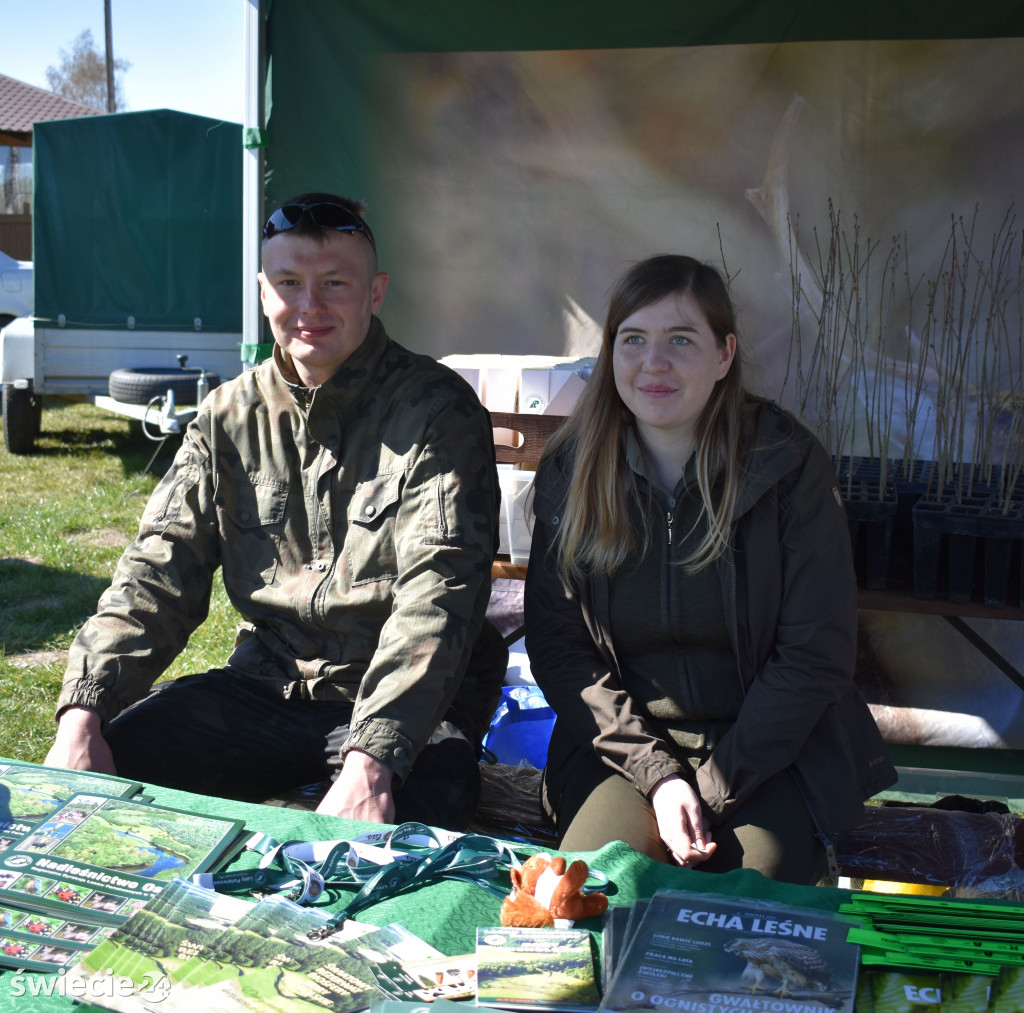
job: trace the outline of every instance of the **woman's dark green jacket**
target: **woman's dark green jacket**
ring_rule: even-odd
[[[718,560],[723,598],[744,697],[738,717],[696,772],[696,784],[713,823],[726,821],[770,776],[787,767],[794,771],[819,834],[826,844],[861,820],[863,801],[894,782],[896,775],[870,711],[852,681],[856,651],[857,595],[846,520],[831,461],[814,436],[789,414],[771,403],[752,403],[747,458],[728,551]],[[534,496],[535,526],[526,590],[526,641],[533,674],[557,715],[545,773],[544,806],[554,816],[579,750],[592,750],[647,797],[661,778],[677,773],[693,782],[693,774],[624,690],[610,630],[608,577],[596,575],[574,590],[558,575],[552,543],[565,506],[568,483],[562,454],[541,464]]]

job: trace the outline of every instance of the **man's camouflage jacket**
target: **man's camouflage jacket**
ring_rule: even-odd
[[[490,418],[471,388],[449,368],[392,342],[376,317],[366,338],[330,381],[311,389],[285,380],[279,355],[211,392],[144,512],[138,537],[124,552],[111,586],[73,643],[58,710],[73,704],[93,707],[105,723],[147,692],[207,615],[214,573],[221,567],[227,595],[243,618],[228,664],[272,684],[283,696],[352,702],[351,732],[346,748],[361,748],[403,776],[454,699],[490,695],[462,678],[488,603],[499,500]]]

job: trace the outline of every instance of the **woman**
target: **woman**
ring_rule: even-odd
[[[614,289],[595,370],[571,418],[548,445],[534,488],[535,527],[526,587],[526,640],[533,673],[557,716],[545,772],[543,804],[556,821],[563,850],[591,850],[618,838],[653,858],[711,871],[751,867],[774,879],[814,884],[826,871],[831,839],[859,820],[863,801],[896,780],[881,737],[853,682],[857,596],[846,523],[830,460],[814,437],[789,414],[743,390],[734,314],[725,283],[714,269],[689,257],[665,255],[638,263]]]

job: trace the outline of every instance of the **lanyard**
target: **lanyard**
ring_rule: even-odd
[[[343,910],[321,926],[308,934],[311,938],[322,939],[339,929],[345,921],[366,907],[410,887],[445,878],[459,880],[477,885],[503,898],[508,891],[486,879],[500,869],[520,866],[519,861],[507,844],[482,835],[466,834],[423,855],[383,866],[363,884],[356,896],[350,900]]]
[[[370,831],[351,839],[320,842],[288,841],[280,843],[265,834],[255,834],[244,847],[261,855],[259,869],[193,875],[192,881],[198,885],[224,892],[264,889],[288,892],[288,898],[299,903],[315,903],[328,885],[348,886],[359,885],[360,889],[341,912],[309,934],[311,938],[326,938],[362,909],[413,886],[442,879],[454,879],[475,884],[502,898],[508,894],[508,886],[500,887],[488,879],[498,871],[522,866],[509,843],[482,835],[438,831],[412,821],[388,831]],[[582,887],[587,893],[604,888],[608,878],[594,872],[595,883]]]
[[[416,860],[417,851],[444,846],[462,835],[445,831],[434,831],[420,823],[405,823],[391,830],[373,830],[349,839],[315,842],[296,840],[280,842],[266,834],[256,833],[245,842],[244,849],[261,855],[259,868],[227,872],[197,874],[192,877],[194,884],[224,892],[236,892],[256,890],[289,891],[288,898],[299,903],[317,901],[326,885],[348,885],[365,883],[384,866],[397,862]]]

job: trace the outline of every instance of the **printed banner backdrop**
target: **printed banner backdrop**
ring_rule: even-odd
[[[325,189],[366,198],[391,286],[382,317],[395,339],[436,356],[459,352],[593,354],[610,286],[631,262],[655,252],[685,252],[715,262],[731,277],[751,384],[816,422],[830,451],[1002,460],[1019,446],[1024,387],[1021,357],[1024,186],[1024,9],[1018,4],[958,6],[862,4],[842,13],[811,13],[798,4],[732,4],[704,13],[657,1],[636,13],[564,4],[545,21],[535,1],[489,13],[486,26],[469,3],[447,0],[420,14],[414,5],[335,4],[274,2],[268,13],[268,203],[304,190]],[[942,618],[864,612],[861,678],[892,741],[1024,748],[1020,686],[1006,675],[1024,670],[1024,638],[1015,622],[970,621],[994,661]]]

